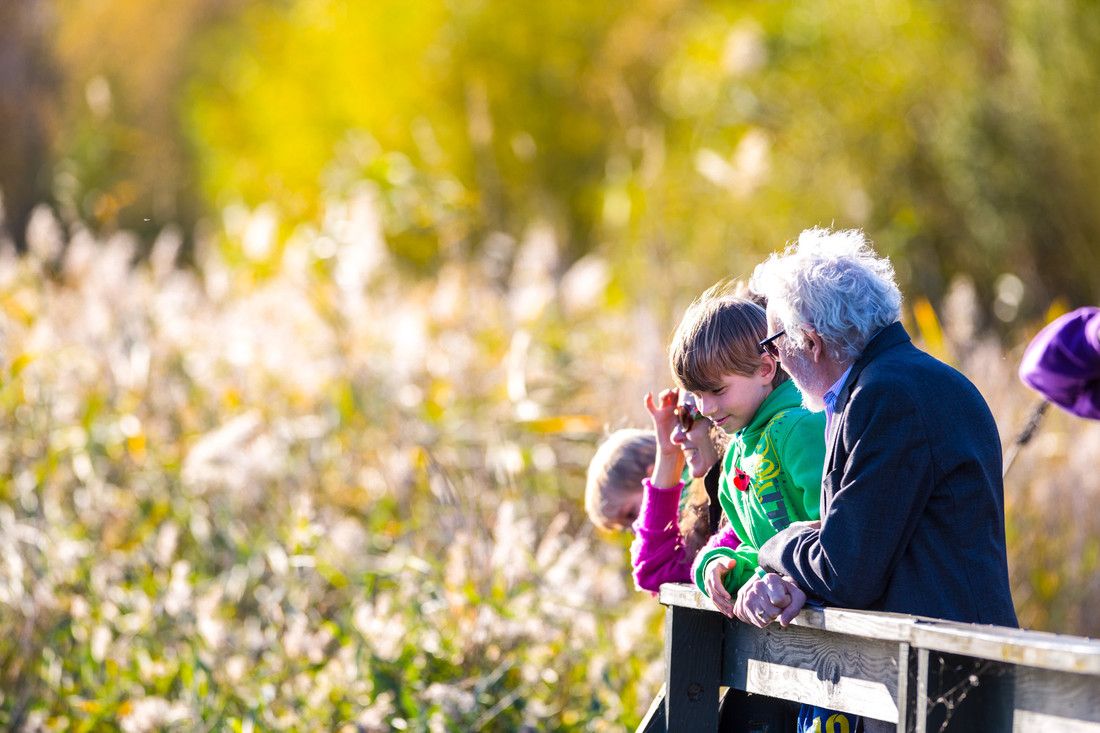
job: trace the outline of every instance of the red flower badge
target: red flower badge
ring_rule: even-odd
[[[735,488],[741,491],[747,491],[751,483],[751,480],[748,474],[738,468],[736,469],[733,481]]]

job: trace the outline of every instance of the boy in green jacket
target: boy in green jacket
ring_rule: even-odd
[[[681,387],[695,394],[698,409],[732,437],[724,458],[718,496],[724,512],[742,543],[737,548],[717,547],[698,554],[693,569],[694,581],[722,613],[733,618],[734,596],[748,580],[759,574],[758,547],[792,523],[819,521],[825,426],[824,412],[811,412],[802,405],[803,397],[766,345],[783,334],[768,338],[765,310],[758,303],[710,291],[688,309],[674,336],[670,351],[671,368]],[[858,719],[845,713],[803,704],[799,710],[795,729],[802,733],[857,730]],[[789,596],[774,604],[782,609],[792,601]]]
[[[824,414],[811,412],[802,406],[802,396],[772,355],[759,345],[767,337],[765,310],[755,302],[709,291],[686,311],[670,346],[671,369],[681,387],[695,394],[699,410],[732,438],[724,458],[719,497],[723,510],[742,543],[737,549],[719,547],[698,555],[692,572],[696,583],[722,613],[732,617],[733,599],[740,587],[757,573],[757,548],[793,522],[818,520],[824,447]]]

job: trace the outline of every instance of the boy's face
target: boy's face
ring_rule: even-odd
[[[752,419],[760,405],[771,391],[771,380],[773,372],[768,371],[766,375],[760,372],[750,375],[730,374],[721,378],[721,385],[716,391],[703,391],[695,393],[696,400],[701,412],[712,420],[714,424],[728,434],[735,433],[747,425]]]

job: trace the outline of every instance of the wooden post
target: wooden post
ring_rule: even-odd
[[[719,691],[724,617],[717,613],[670,605],[666,615],[665,643],[666,677],[665,717],[669,731],[717,731],[719,719]]]
[[[916,693],[912,708],[909,712],[909,719],[913,722],[911,727],[907,724],[906,731],[913,733],[927,733],[927,714],[926,716],[928,693],[928,650],[920,648],[915,650],[916,662]]]
[[[899,733],[914,733],[917,725],[918,675],[918,650],[914,649],[906,642],[898,642],[898,656],[899,662],[897,695],[898,713],[897,729]]]

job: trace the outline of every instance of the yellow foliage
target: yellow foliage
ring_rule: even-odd
[[[569,415],[556,415],[520,421],[518,423],[532,432],[546,434],[589,434],[598,433],[602,423],[596,416],[585,414],[571,414]]]
[[[927,298],[919,297],[914,302],[912,307],[913,315],[920,333],[921,338],[926,349],[931,353],[939,358],[944,359],[946,355],[945,350],[945,342],[941,325],[933,307]]]

